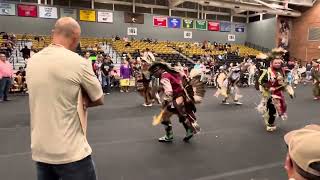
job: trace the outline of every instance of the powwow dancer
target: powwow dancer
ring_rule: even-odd
[[[163,137],[159,138],[159,142],[172,142],[174,138],[173,135],[172,124],[170,119],[173,114],[176,114],[179,118],[180,124],[181,122],[186,131],[186,135],[183,140],[187,142],[196,134],[201,130],[197,122],[195,114],[196,112],[196,108],[195,104],[201,102],[203,97],[205,93],[204,84],[200,80],[201,76],[201,72],[191,72],[190,75],[191,79],[181,75],[180,73],[175,71],[165,64],[161,63],[156,63],[151,66],[149,70],[154,77],[160,78],[160,82],[164,90],[164,96],[163,100],[161,113],[157,116],[154,117],[153,125],[159,124],[160,122],[164,125],[166,133]]]
[[[238,100],[243,96],[239,94],[239,90],[238,85],[237,85],[240,79],[241,73],[241,67],[234,67],[236,68],[231,68],[229,73],[227,75],[227,72],[223,70],[222,69],[217,77],[216,82],[218,89],[214,96],[219,97],[219,95],[222,95],[224,99],[222,101],[223,104],[230,104],[230,103],[226,101],[231,97],[236,105],[241,105],[242,103]]]
[[[142,64],[137,67],[137,70],[135,74],[137,90],[144,99],[144,103],[143,106],[148,107],[152,106],[154,101],[156,100],[159,103],[161,103],[159,92],[161,91],[161,87],[155,83],[156,81],[156,79],[155,78],[152,82],[152,77],[149,71],[148,71],[151,65],[151,62],[147,60],[149,59],[142,58],[141,63]]]
[[[270,66],[266,71],[265,69],[259,79],[260,89],[262,95],[262,99],[260,103],[256,109],[262,114],[265,121],[266,130],[270,132],[276,130],[275,120],[277,115],[284,120],[288,119],[287,118],[287,106],[285,100],[284,93],[282,92],[287,91],[292,99],[294,96],[294,92],[292,88],[288,83],[285,74],[284,70],[282,67],[283,59],[282,61],[281,53],[283,53],[283,49],[276,49],[272,51]]]

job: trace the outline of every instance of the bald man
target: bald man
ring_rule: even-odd
[[[31,118],[31,140],[32,158],[36,163],[38,180],[96,180],[95,170],[91,156],[92,150],[86,138],[86,108],[101,105],[103,105],[103,94],[101,86],[92,69],[90,62],[85,60],[77,54],[73,52],[76,48],[79,42],[81,31],[79,24],[72,18],[66,17],[58,20],[52,32],[52,44],[42,50],[38,53],[32,56],[28,63],[27,72],[26,76],[29,92],[29,102]]]

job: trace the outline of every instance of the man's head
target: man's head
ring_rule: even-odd
[[[166,70],[170,68],[165,64],[161,63],[155,63],[149,68],[149,72],[152,73],[150,74],[157,78],[160,78],[162,73],[166,71]]]
[[[5,60],[6,62],[7,58],[4,52],[0,52],[0,60],[4,62]]]
[[[53,43],[60,44],[62,45],[66,48],[73,51],[76,50],[77,46],[79,42],[81,31],[80,25],[74,19],[70,17],[65,17],[58,19],[55,25],[53,31],[52,29],[53,35]]]
[[[280,69],[282,66],[283,60],[279,57],[275,57],[275,59],[273,59],[271,63],[271,67],[275,69]]]
[[[84,56],[84,58],[89,59],[91,54],[89,53],[91,52],[86,52]]]
[[[320,180],[320,145],[319,147],[320,139],[320,125],[309,125],[305,127],[305,128],[289,132],[289,133],[285,135],[284,139],[288,147],[288,154],[286,158],[285,164],[285,168],[288,174],[288,178],[292,178],[296,180]]]

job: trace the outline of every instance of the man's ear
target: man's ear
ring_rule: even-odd
[[[288,153],[285,160],[285,164],[284,168],[285,168],[287,172],[288,178],[289,179],[294,177],[294,170],[293,163],[290,157],[289,153]]]

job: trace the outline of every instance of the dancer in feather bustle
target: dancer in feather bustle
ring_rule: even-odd
[[[265,69],[259,79],[260,89],[262,93],[262,99],[260,104],[258,105],[257,110],[262,113],[265,121],[266,126],[266,130],[270,132],[276,130],[275,120],[277,113],[283,120],[287,120],[287,106],[285,100],[284,93],[282,92],[287,91],[292,99],[294,96],[294,92],[292,88],[286,80],[284,69],[283,70],[282,65],[283,61],[281,55],[282,51],[277,50],[271,55],[270,60],[271,58],[270,66],[266,71]]]
[[[149,70],[154,77],[160,78],[160,82],[164,90],[164,96],[162,106],[162,110],[159,116],[154,119],[154,125],[155,125],[161,122],[164,125],[166,133],[163,137],[159,138],[159,142],[172,142],[174,137],[173,136],[172,124],[170,118],[175,113],[179,118],[180,124],[181,122],[186,131],[186,135],[183,140],[186,142],[192,138],[194,134],[198,133],[200,129],[195,116],[196,108],[195,103],[201,102],[205,92],[204,85],[200,80],[199,75],[195,75],[190,79],[180,73],[175,71],[165,64],[161,63],[156,63],[151,66]]]
[[[243,104],[238,100],[243,96],[241,94],[240,96],[238,85],[237,85],[240,79],[241,73],[241,69],[243,65],[238,65],[240,66],[231,69],[229,73],[227,73],[224,69],[220,69],[220,73],[217,76],[216,81],[217,87],[218,89],[214,95],[214,96],[219,97],[217,96],[222,95],[223,97],[222,103],[224,104],[228,104],[230,103],[226,101],[231,98],[232,98],[234,102],[234,104],[239,105]]]
[[[149,71],[148,71],[151,65],[151,62],[148,60],[144,58],[142,58],[142,60],[139,66],[136,71],[135,76],[135,77],[137,81],[136,86],[137,86],[137,90],[144,99],[144,101],[143,106],[148,107],[152,106],[153,104],[153,102],[158,101],[156,102],[161,103],[160,96],[159,94],[161,90],[161,87],[155,83],[156,79],[152,79],[152,77]]]

